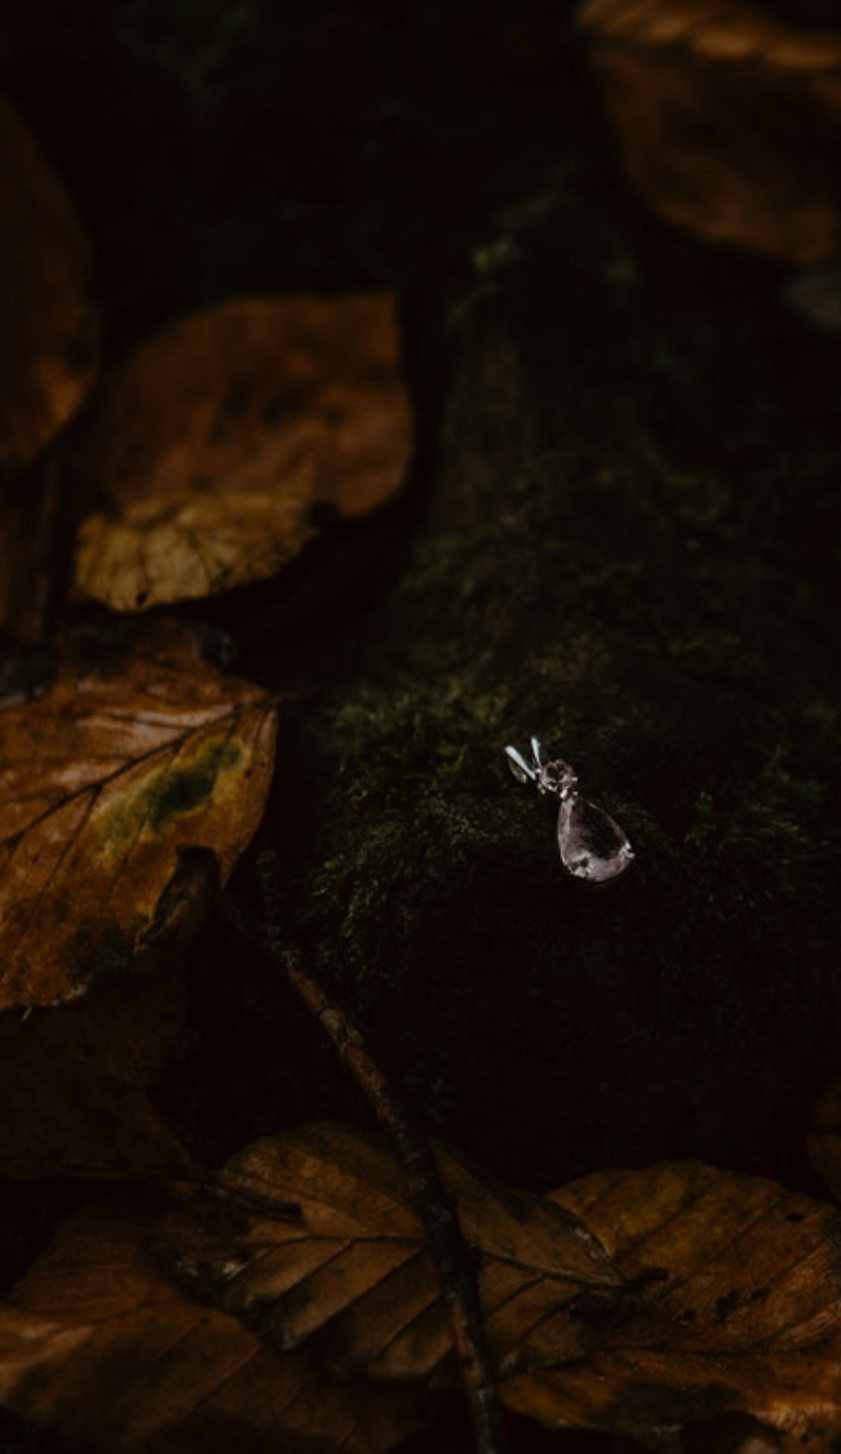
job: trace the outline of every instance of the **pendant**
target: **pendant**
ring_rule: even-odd
[[[531,737],[531,761],[510,744],[505,749],[511,771],[518,780],[525,783],[534,783],[540,793],[556,795],[559,799],[557,835],[561,861],[565,869],[576,878],[594,884],[606,883],[618,878],[629,866],[635,856],[626,834],[610,815],[595,804],[580,796],[577,790],[577,776],[570,765],[560,760],[550,760],[539,741]]]

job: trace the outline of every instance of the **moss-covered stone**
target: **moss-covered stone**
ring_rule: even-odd
[[[298,931],[334,973],[435,1127],[510,1175],[555,1181],[588,1167],[688,1154],[797,1176],[805,1110],[818,1078],[838,1059],[837,910],[833,859],[838,763],[833,597],[841,446],[832,422],[839,349],[813,340],[777,308],[774,275],[667,235],[608,218],[581,198],[522,229],[489,289],[463,307],[444,306],[454,362],[426,515],[405,573],[362,626],[340,637],[341,675],[318,709],[302,713],[299,752],[319,764],[307,781],[310,828],[288,859]],[[509,777],[501,749],[534,733],[576,765],[583,789],[616,815],[633,839],[639,862],[620,886],[587,893],[560,872],[551,810]]]

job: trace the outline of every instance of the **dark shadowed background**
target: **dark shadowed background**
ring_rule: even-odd
[[[837,608],[840,344],[786,308],[784,265],[701,241],[655,220],[626,185],[571,15],[555,4],[270,3],[266,0],[33,0],[10,8],[0,49],[0,78],[66,184],[95,245],[107,361],[172,317],[228,297],[397,289],[417,424],[417,457],[402,501],[307,553],[277,586],[231,595],[207,611],[230,635],[236,671],[298,696],[282,717],[279,768],[263,835],[280,849],[290,929],[356,1010],[382,1057],[421,1107],[428,1127],[511,1181],[545,1189],[591,1169],[691,1156],[812,1188],[802,1149],[810,1103],[841,1063],[837,843],[839,770]],[[213,918],[188,952],[189,1022],[155,1099],[197,1154],[216,1163],[255,1136],[326,1115],[368,1123],[367,1109],[278,973]],[[501,749],[534,733],[576,765],[583,786],[628,828],[639,862],[614,890],[583,892],[559,871],[551,810],[508,775]],[[56,1207],[48,1187],[5,1194],[9,1280],[47,1239]],[[604,1440],[553,1436],[521,1427],[517,1449],[601,1448]],[[837,23],[833,4],[767,6],[800,25]],[[9,1424],[8,1447],[37,1447],[19,1427]],[[238,887],[254,892],[246,863]]]

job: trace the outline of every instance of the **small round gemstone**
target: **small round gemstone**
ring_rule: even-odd
[[[537,783],[540,792],[556,794],[563,799],[567,798],[574,792],[577,782],[576,774],[570,764],[557,760],[540,766]]]

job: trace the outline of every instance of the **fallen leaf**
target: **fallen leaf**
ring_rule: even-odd
[[[738,244],[794,262],[813,263],[837,253],[841,242],[841,194],[837,182],[841,145],[841,34],[799,31],[743,3],[686,0],[587,0],[578,16],[587,33],[597,85],[619,139],[627,174],[648,202],[665,217],[708,238]]]
[[[98,984],[88,995],[64,1006],[32,1010],[23,1020],[15,1010],[0,1016],[0,1179],[172,1177],[195,1166],[184,1147],[166,1126],[143,1091],[157,1080],[178,1038],[183,1021],[184,993],[180,975],[169,965],[158,973],[126,976]]]
[[[0,475],[16,470],[36,455],[77,409],[93,381],[96,320],[89,296],[91,262],[88,244],[66,194],[37,145],[10,104],[0,96],[0,268],[5,281],[0,306]]]
[[[160,623],[143,646],[113,659],[99,649],[90,661],[78,646],[61,663],[50,691],[0,714],[0,1007],[56,1004],[82,994],[100,975],[150,963],[155,956],[187,939],[203,917],[217,882],[224,883],[259,824],[271,776],[276,713],[265,693],[247,683],[227,678],[201,660],[193,638],[171,623]]]
[[[841,1431],[841,1281],[837,1264],[841,1217],[832,1208],[763,1180],[689,1163],[592,1176],[546,1198],[511,1192],[475,1171],[456,1152],[438,1147],[438,1165],[477,1263],[487,1333],[504,1403],[555,1428],[578,1427],[626,1435],[661,1446],[690,1422],[736,1411],[754,1416],[779,1434],[829,1448]],[[346,1127],[317,1125],[254,1144],[228,1165],[218,1190],[198,1194],[164,1223],[160,1242],[167,1265],[201,1295],[286,1349],[310,1345],[332,1370],[383,1379],[424,1380],[436,1386],[453,1380],[450,1328],[419,1224],[398,1165],[378,1142]]]
[[[21,1024],[8,1014],[0,1022],[0,1179],[23,1179],[68,1177],[105,1179],[148,1178],[172,1179],[195,1170],[195,1163],[177,1137],[168,1129],[144,1092],[104,1068],[72,1044],[72,1037],[62,1037],[60,1027],[44,1018],[63,1015],[64,1010],[41,1012],[41,1017]]]
[[[356,518],[388,501],[402,483],[409,457],[411,429],[391,297],[376,296],[327,302],[308,299],[237,301],[177,322],[142,346],[106,386],[91,410],[75,461],[99,503],[79,529],[75,573],[76,593],[125,612],[209,595],[274,576],[322,530],[330,515]]]
[[[342,1383],[324,1374],[306,1353],[282,1354],[267,1346],[233,1317],[200,1305],[161,1273],[147,1250],[154,1221],[129,1208],[95,1206],[64,1223],[54,1242],[0,1308],[0,1401],[23,1416],[49,1426],[70,1442],[111,1454],[158,1451],[222,1454],[254,1445],[283,1454],[339,1454],[381,1454],[421,1426],[417,1400],[412,1390]]]
[[[281,1348],[292,1349],[316,1338],[319,1355],[333,1371],[376,1378],[451,1383],[457,1381],[449,1317],[405,1179],[393,1155],[375,1138],[339,1124],[318,1124],[255,1143],[226,1166],[219,1190],[198,1195],[163,1227],[160,1243],[169,1268],[217,1306],[242,1318]],[[548,1200],[499,1186],[473,1168],[452,1149],[436,1149],[441,1177],[456,1202],[464,1235],[480,1257],[479,1281],[491,1346],[497,1358],[528,1348],[534,1325],[555,1319],[557,1345],[577,1357],[590,1343],[590,1328],[575,1315],[575,1300],[586,1292],[606,1308],[622,1301],[627,1288],[598,1241],[577,1218]]]
[[[101,980],[88,994],[60,1007],[33,1010],[27,1015],[23,1027],[37,1026],[46,1047],[54,1045],[80,1062],[91,1064],[128,1083],[145,1089],[156,1083],[179,1038],[184,1022],[185,994],[178,963],[172,962],[153,972]]]
[[[218,1424],[220,1436],[258,1434],[242,1407],[255,1408],[286,1448],[387,1449],[413,1425],[418,1407],[386,1398],[407,1399],[407,1383],[434,1388],[456,1382],[450,1330],[437,1280],[399,1164],[373,1136],[326,1123],[257,1142],[229,1163],[214,1185],[153,1220],[96,1208],[70,1222],[0,1310],[0,1395],[17,1411],[100,1448],[193,1448],[224,1412],[234,1423]],[[658,1449],[675,1448],[684,1425],[736,1413],[758,1421],[750,1437],[761,1448],[834,1450],[841,1432],[841,1287],[838,1260],[841,1215],[831,1207],[767,1181],[688,1162],[589,1176],[545,1198],[503,1189],[449,1148],[437,1147],[438,1164],[473,1252],[501,1397],[509,1407],[553,1427],[609,1431]],[[265,1401],[277,1383],[299,1423],[290,1429]],[[376,1438],[360,1434],[361,1409],[378,1420]]]
[[[638,1291],[619,1321],[605,1326],[601,1344],[578,1361],[566,1363],[553,1357],[551,1325],[540,1329],[531,1344],[532,1370],[504,1381],[500,1393],[508,1406],[553,1428],[599,1429],[627,1435],[655,1448],[668,1447],[685,1424],[735,1410],[748,1414],[775,1431],[782,1447],[833,1450],[841,1434],[841,1285],[838,1255],[841,1217],[833,1208],[768,1181],[688,1162],[590,1176],[554,1194],[553,1200],[587,1224]]]

